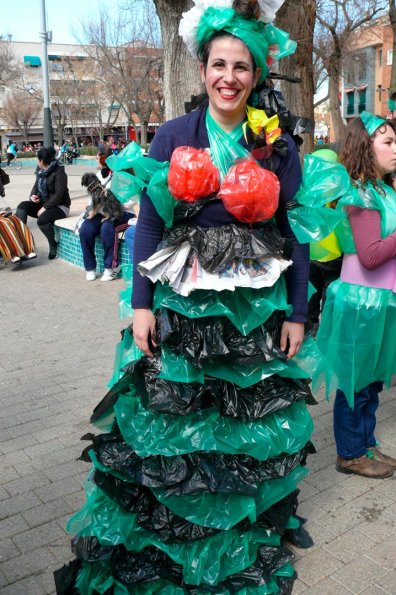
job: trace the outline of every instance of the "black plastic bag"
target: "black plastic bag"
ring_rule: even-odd
[[[128,587],[132,587],[150,582],[161,578],[179,586],[191,593],[198,593],[203,589],[209,592],[215,592],[226,589],[232,592],[236,592],[244,587],[260,587],[270,580],[273,574],[288,562],[294,558],[293,553],[283,546],[274,546],[264,545],[258,548],[256,560],[252,565],[237,573],[232,574],[224,581],[215,586],[202,584],[198,587],[184,583],[183,578],[183,567],[175,562],[165,553],[155,547],[151,546],[145,548],[139,552],[128,551],[124,546],[120,545],[109,548],[113,551],[110,556],[111,571],[113,578]],[[91,556],[97,559],[104,559],[104,555],[101,550],[110,549],[99,545],[94,538],[78,538],[77,549],[81,552],[91,552]],[[79,563],[74,562],[77,568]]]
[[[77,559],[73,559],[70,563],[66,564],[61,568],[54,572],[54,578],[56,590],[57,595],[78,595],[79,591],[74,586],[79,572],[81,568],[81,560]]]
[[[248,421],[260,419],[270,414],[283,409],[298,401],[304,400],[311,405],[316,403],[306,380],[285,378],[275,375],[261,381],[250,387],[242,388],[226,381],[206,377],[204,385],[197,383],[181,383],[158,378],[161,368],[160,358],[143,358],[130,367],[128,372],[130,381],[134,386],[144,408],[150,411],[178,415],[187,415],[201,409],[215,407],[222,416]]]
[[[312,451],[312,444],[308,443],[302,450],[294,454],[285,454],[262,461],[246,455],[232,455],[219,452],[195,452],[183,455],[168,457],[159,455],[143,458],[138,456],[119,434],[103,434],[98,436],[91,436],[97,460],[109,469],[123,475],[123,479],[131,483],[153,488],[162,488],[165,496],[205,492],[218,493],[228,493],[255,496],[261,482],[286,476],[299,465],[304,464],[308,453]]]
[[[161,578],[181,586],[183,579],[183,567],[173,562],[168,555],[154,547],[149,547],[145,548],[140,552],[130,552],[123,548],[119,547],[113,555],[111,563],[113,577],[118,581],[129,587],[152,581]]]
[[[280,341],[281,329],[285,314],[276,310],[264,324],[256,328],[246,336],[242,335],[226,317],[192,319],[170,310],[162,309],[158,318],[161,341],[169,344],[175,353],[183,356],[197,368],[202,368],[204,362],[215,358],[224,357],[238,363],[268,362],[276,359],[285,360],[287,356],[280,348]]]
[[[167,233],[161,246],[177,245],[188,241],[195,252],[202,268],[211,273],[217,273],[235,259],[251,259],[256,260],[270,256],[276,256],[290,259],[291,249],[289,242],[281,237],[280,233],[274,222],[270,221],[259,228],[253,230],[247,226],[231,224],[220,227],[205,228],[189,224],[175,226]]]
[[[159,535],[163,542],[195,541],[212,536],[220,532],[220,530],[195,524],[177,515],[157,500],[153,493],[147,487],[134,485],[106,473],[96,470],[93,477],[94,482],[112,501],[128,512],[137,514],[137,521],[140,526]],[[283,535],[286,527],[291,516],[295,514],[298,503],[298,497],[299,489],[286,496],[259,515],[253,524],[246,518],[236,525],[242,532],[257,527],[268,529]],[[303,525],[304,518],[300,521]],[[131,498],[132,493],[135,499]]]
[[[113,546],[102,546],[96,537],[84,538],[74,537],[71,542],[71,547],[72,553],[78,558],[90,562],[96,562],[110,560],[113,554]]]
[[[96,470],[94,474],[93,480],[107,496],[127,512],[138,514],[138,524],[147,530],[157,533],[164,542],[195,541],[217,534],[220,530],[195,524],[186,520],[174,513],[164,505],[159,502],[151,491],[143,486],[136,486],[106,473]],[[267,528],[282,535],[290,517],[294,514],[297,504],[298,489],[279,501],[258,516],[253,524],[246,518],[235,526],[243,531],[247,531],[254,527]],[[130,497],[132,492],[135,497],[135,501]]]

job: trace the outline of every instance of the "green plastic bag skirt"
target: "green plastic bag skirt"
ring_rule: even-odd
[[[354,404],[354,393],[364,388],[374,381],[384,381],[386,385],[390,385],[392,375],[396,374],[396,294],[390,290],[366,287],[337,280],[328,287],[326,302],[317,338],[317,345],[328,363],[328,369],[333,371],[326,380],[328,392],[339,387],[345,394],[350,405]]]

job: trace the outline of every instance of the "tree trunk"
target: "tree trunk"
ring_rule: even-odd
[[[140,144],[145,147],[147,146],[147,133],[148,121],[142,117],[140,116],[139,115],[139,120],[141,124],[140,129]]]
[[[58,145],[61,146],[63,142],[64,138],[64,128],[65,128],[64,124],[60,123],[58,123],[57,127],[58,141]]]
[[[391,69],[391,78],[389,92],[389,98],[396,90],[396,4],[395,0],[389,0],[389,17],[393,35],[393,59]]]
[[[314,94],[313,59],[313,38],[316,15],[316,0],[307,0],[297,3],[293,0],[287,0],[277,13],[276,25],[290,33],[290,38],[296,41],[298,45],[296,52],[292,55],[279,61],[279,74],[302,78],[302,83],[290,83],[282,80],[281,87],[288,108],[292,114],[308,118],[314,120],[313,98]],[[314,134],[303,134],[304,140],[303,153],[313,152],[314,144]]]
[[[164,51],[164,84],[165,118],[172,119],[185,113],[185,102],[190,101],[191,95],[202,93],[202,85],[200,80],[198,64],[197,60],[193,59],[178,32],[179,25],[182,13],[190,9],[193,4],[188,0],[154,0],[161,27],[162,39]]]
[[[333,125],[335,138],[338,143],[340,141],[344,134],[346,126],[343,120],[340,108],[340,83],[341,61],[341,56],[333,54],[329,60],[329,62],[326,67],[329,77],[329,102],[331,117]]]

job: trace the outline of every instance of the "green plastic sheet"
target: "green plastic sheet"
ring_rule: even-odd
[[[318,208],[327,204],[339,198],[347,191],[351,184],[350,178],[345,166],[339,163],[329,162],[313,154],[305,156],[304,161],[303,178],[302,183],[295,197],[296,202],[301,205]]]
[[[175,293],[169,285],[157,284],[154,296],[154,310],[165,307],[191,318],[199,318],[209,316],[226,316],[231,321],[241,334],[245,336],[266,321],[275,310],[283,310],[288,317],[291,313],[293,308],[287,303],[287,297],[285,279],[281,278],[273,287],[257,289],[247,288],[236,288],[234,292],[228,291],[222,291],[196,290],[187,297],[183,297]]]
[[[323,208],[319,209],[307,206],[300,206],[296,208],[288,211],[288,218],[292,229],[300,243],[316,242],[325,238],[333,231],[334,231],[345,217],[343,213],[330,208]]]
[[[106,163],[110,169],[114,172],[120,172],[118,171],[129,169],[134,167],[134,163],[137,158],[142,156],[142,150],[140,146],[135,142],[131,142],[117,155],[111,155],[106,159]]]
[[[257,550],[262,545],[280,545],[280,536],[267,529],[257,528],[246,530],[232,529],[202,540],[191,542],[165,543],[154,533],[148,532],[137,525],[137,515],[125,512],[109,498],[96,485],[86,485],[87,501],[83,508],[71,518],[67,526],[67,531],[73,534],[77,533],[81,536],[95,536],[102,545],[106,546],[123,544],[130,551],[138,552],[148,546],[154,546],[167,554],[175,562],[183,566],[183,575],[186,582],[193,585],[198,585],[203,582],[215,584],[224,580],[229,576],[252,565],[257,557]],[[258,499],[257,506],[267,506]]]
[[[110,189],[122,204],[123,203],[133,200],[138,204],[140,200],[141,191],[143,187],[143,183],[130,173],[123,171],[113,173],[110,185]]]
[[[286,477],[263,482],[260,486],[256,497],[205,493],[186,496],[163,496],[160,490],[153,490],[157,499],[175,513],[191,522],[205,526],[228,530],[247,517],[251,522],[255,522],[258,516],[277,502],[295,490],[298,484],[308,473],[309,469],[299,466]]]
[[[111,575],[111,567],[109,562],[101,562],[94,565],[83,562],[82,569],[77,577],[76,585],[82,594],[87,595],[93,595],[97,593],[103,595],[111,586],[113,589],[113,595],[185,595],[184,589],[165,580],[160,579],[152,582],[129,588],[116,581]],[[288,563],[278,571],[261,587],[247,587],[238,591],[238,595],[275,595],[279,592],[279,588],[276,577],[291,577],[295,574],[292,565]],[[228,590],[220,589],[216,591],[216,595],[232,595]],[[214,595],[201,586],[198,592],[204,595]]]
[[[327,366],[325,370],[317,370],[314,376],[315,387],[325,376],[327,395],[338,387],[344,392],[350,405],[353,406],[355,393],[375,381],[384,381],[388,388],[396,371],[396,294],[390,290],[366,287],[337,280],[328,288],[326,302],[317,338],[317,345],[326,358]]]
[[[166,456],[173,456],[201,450],[216,451],[231,454],[246,454],[262,460],[277,456],[283,453],[293,454],[302,449],[308,441],[313,430],[313,422],[304,402],[298,402],[284,409],[267,416],[262,420],[244,422],[231,418],[222,417],[218,411],[206,410],[178,418],[170,415],[155,414],[144,409],[138,399],[122,395],[115,404],[116,419],[124,439],[135,451],[141,457],[159,454]]]
[[[147,193],[151,200],[159,216],[164,220],[166,227],[170,228],[172,226],[174,214],[174,210],[177,202],[169,192],[167,180],[168,178],[169,164],[165,163],[161,167],[152,177],[147,188]]]

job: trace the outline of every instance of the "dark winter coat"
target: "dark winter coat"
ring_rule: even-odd
[[[41,203],[46,209],[58,206],[70,207],[71,203],[67,182],[67,176],[64,167],[58,164],[48,175],[46,179],[47,181],[47,198],[44,202],[38,191],[38,178],[36,175],[36,181],[30,194],[40,196]]]

